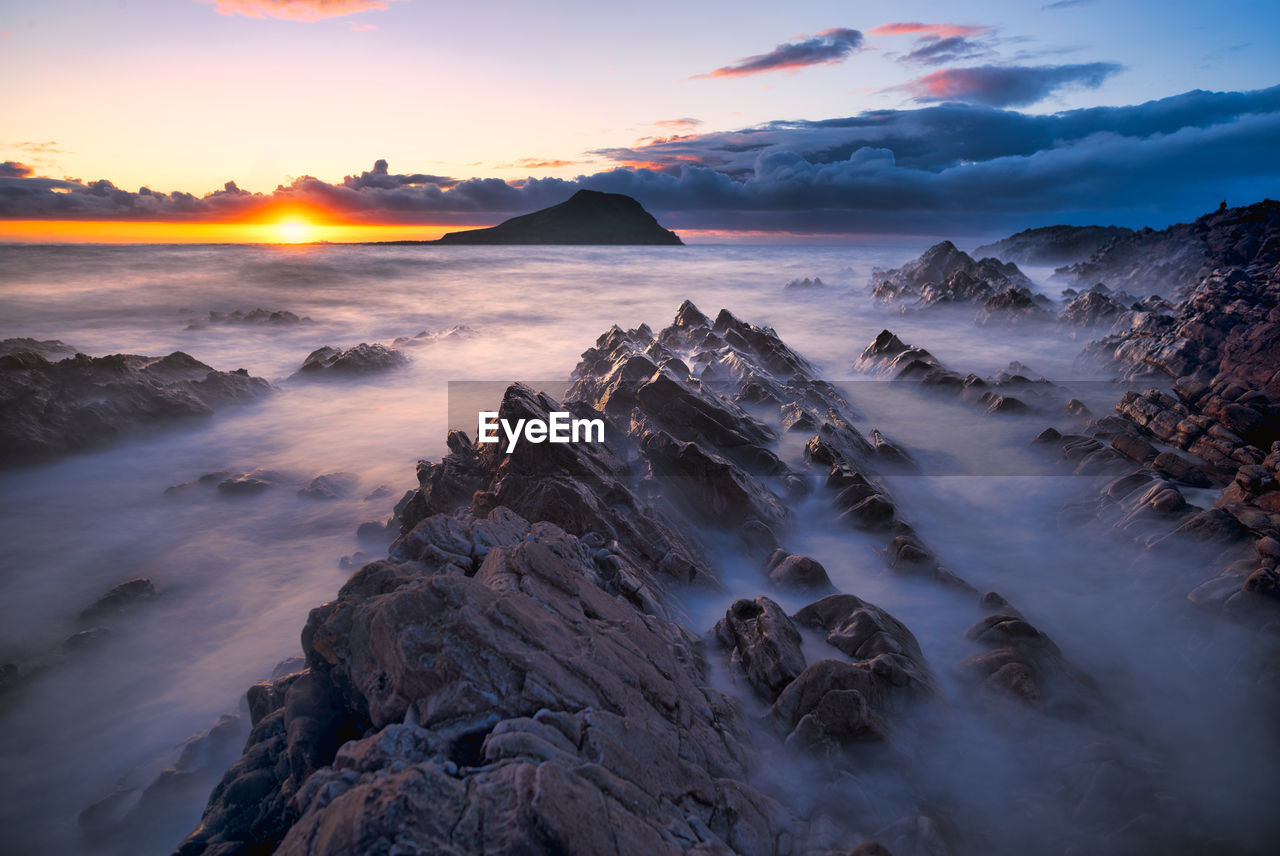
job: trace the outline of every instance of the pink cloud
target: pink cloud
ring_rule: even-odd
[[[893,22],[880,25],[869,30],[867,35],[876,36],[913,35],[919,37],[947,38],[983,35],[992,32],[990,27],[975,25],[947,24],[933,24],[917,22]]]
[[[258,18],[267,17],[298,21],[313,22],[328,18],[339,17],[368,11],[386,10],[388,2],[400,2],[404,0],[203,0],[203,2],[213,2],[218,13],[226,15],[241,15]]]
[[[862,47],[863,35],[858,30],[847,28],[831,28],[797,42],[779,44],[772,50],[766,53],[746,57],[732,64],[715,69],[705,74],[695,75],[693,79],[737,77],[781,70],[792,71],[808,66],[840,63]]]

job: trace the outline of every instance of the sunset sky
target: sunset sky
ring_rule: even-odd
[[[1063,220],[1163,225],[1213,207],[1280,195],[1280,101],[1280,3],[1225,0],[1216,3],[1085,0],[985,2],[603,3],[450,3],[404,0],[6,0],[0,17],[0,240],[287,240],[433,237],[453,225],[483,225],[565,199],[579,186],[632,193],[672,228],[716,235],[775,233],[794,236],[1001,231]]]

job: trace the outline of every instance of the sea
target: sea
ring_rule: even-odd
[[[299,245],[0,246],[0,338],[58,339],[89,355],[186,353],[219,370],[245,369],[276,387],[268,398],[89,451],[0,474],[0,657],[34,673],[0,701],[0,852],[18,854],[164,854],[196,826],[213,783],[238,756],[246,734],[244,691],[300,651],[299,635],[310,609],[332,598],[363,557],[386,549],[356,536],[361,523],[385,523],[399,497],[416,485],[415,464],[442,456],[449,427],[475,430],[449,404],[451,382],[561,382],[609,327],[666,326],[683,300],[769,327],[846,392],[862,430],[878,429],[921,461],[919,474],[886,477],[901,511],[949,568],[982,591],[998,590],[1050,635],[1110,701],[1107,715],[1083,725],[1049,719],[1033,736],[994,726],[966,703],[950,667],[974,649],[963,632],[982,616],[938,588],[887,574],[870,538],[830,530],[817,506],[802,510],[791,544],[823,562],[837,586],[890,610],[914,631],[942,680],[954,713],[931,733],[905,737],[913,791],[922,802],[948,804],[1002,832],[995,852],[1031,852],[1067,833],[1079,806],[1062,802],[1061,769],[1106,742],[1137,768],[1159,770],[1158,805],[1174,805],[1246,848],[1276,784],[1254,761],[1276,738],[1248,691],[1226,682],[1221,668],[1250,642],[1245,630],[1186,616],[1185,592],[1213,559],[1188,553],[1152,577],[1140,546],[1064,523],[1063,508],[1097,499],[1097,480],[1072,477],[1031,445],[1042,428],[1068,424],[1065,412],[993,417],[961,402],[926,398],[854,369],[860,352],[885,328],[960,372],[990,375],[1010,366],[1072,386],[1095,413],[1106,413],[1126,386],[1079,358],[1092,333],[1053,326],[1011,330],[975,326],[972,310],[912,313],[870,299],[870,273],[911,260],[931,242],[905,239],[854,246],[506,247]],[[392,342],[404,336],[407,367],[362,377],[309,380],[292,377],[309,354],[320,347]],[[139,576],[152,580],[158,596],[103,621],[111,633],[85,650],[64,651],[82,610],[114,585]],[[764,592],[759,570],[726,553],[720,558],[727,591],[689,599],[690,629],[704,633],[735,598]],[[298,494],[316,475],[354,473],[356,488],[326,501]],[[210,315],[262,308],[308,319],[288,325],[217,322]],[[256,472],[272,484],[256,496],[232,496],[217,489],[218,480]],[[147,789],[165,769],[189,774],[162,796],[163,811],[144,812]],[[1056,299],[1065,286],[1047,269],[1027,269],[1041,291]],[[200,739],[220,722],[230,740]],[[808,277],[822,286],[786,288]],[[789,610],[804,601],[777,596]]]

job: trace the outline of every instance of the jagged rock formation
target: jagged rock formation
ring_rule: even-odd
[[[812,432],[805,458],[825,471],[832,516],[884,539],[886,566],[897,572],[933,576],[967,598],[973,591],[939,565],[880,488],[858,470],[882,461],[884,438],[865,439],[847,420],[848,404],[773,333],[721,312],[713,321],[686,302],[665,331],[610,329],[584,354],[564,404],[520,386],[509,387],[498,410],[502,419],[545,417],[553,408],[607,420],[606,444],[478,446],[460,432],[450,433],[446,458],[419,466],[419,486],[395,509],[400,535],[385,558],[359,569],[332,602],[313,610],[302,637],[307,667],[251,689],[252,732],[245,754],[215,790],[201,825],[177,851],[182,854],[496,851],[815,853],[858,845],[867,836],[839,805],[843,759],[861,743],[890,740],[901,711],[936,692],[932,672],[911,632],[886,612],[850,594],[829,594],[790,617],[766,596],[734,603],[713,632],[698,640],[679,624],[685,588],[719,588],[716,566],[690,521],[731,536],[741,554],[761,563],[761,585],[826,594],[832,587],[822,564],[779,547],[789,532],[793,502],[811,491],[811,478],[772,451],[784,424]],[[833,766],[830,812],[815,816],[759,775],[759,754],[785,747]],[[763,706],[758,714],[711,686],[710,659],[719,658]],[[941,840],[934,821],[920,814],[884,830],[886,840]],[[802,633],[816,634],[829,653],[809,663]]]
[[[289,310],[270,310],[259,307],[248,311],[238,309],[231,312],[210,311],[207,320],[193,319],[188,322],[187,329],[192,330],[202,329],[210,324],[221,325],[252,326],[289,326],[313,323],[311,317],[301,317]]]
[[[1033,295],[1027,289],[1020,287],[1009,287],[987,298],[974,319],[974,323],[979,326],[1022,326],[1053,321],[1053,314],[1046,307],[1052,304],[1043,295]]]
[[[1220,210],[1200,217],[1192,223],[1179,223],[1159,231],[1148,228],[1112,239],[1086,260],[1057,270],[1057,274],[1072,282],[1088,285],[1100,281],[1115,289],[1122,289],[1142,294],[1157,294],[1168,297],[1180,297],[1198,281],[1215,268],[1273,267],[1280,259],[1280,202],[1265,200],[1249,206]]]
[[[1190,598],[1197,603],[1225,606],[1238,613],[1260,605],[1259,595],[1271,597],[1280,525],[1280,501],[1274,491],[1277,464],[1280,460],[1280,266],[1214,270],[1171,313],[1153,304],[1154,311],[1131,311],[1118,317],[1113,334],[1091,345],[1087,351],[1119,367],[1126,377],[1154,376],[1172,380],[1173,395],[1158,389],[1125,392],[1113,415],[1090,423],[1083,435],[1062,435],[1051,429],[1040,438],[1058,447],[1077,472],[1113,473],[1119,476],[1100,492],[1097,508],[1084,511],[1153,548],[1168,547],[1190,540],[1217,542],[1222,557],[1235,560],[1216,578],[1196,587]],[[1186,499],[1185,490],[1225,486],[1213,508],[1203,508]],[[1273,244],[1280,222],[1268,226],[1273,234],[1238,239],[1249,246]]]
[[[1063,265],[1082,261],[1089,258],[1105,245],[1116,239],[1131,236],[1135,230],[1113,226],[1077,226],[1055,225],[1024,230],[999,241],[978,247],[973,252],[980,257],[993,257],[1009,262],[1036,265]]]
[[[138,430],[211,415],[219,407],[255,400],[271,390],[267,381],[249,376],[245,370],[217,371],[180,351],[161,358],[121,354],[94,358],[81,353],[53,362],[41,353],[57,355],[66,347],[59,342],[38,343],[39,349],[29,350],[28,340],[5,340],[0,358],[0,397],[6,416],[0,423],[0,467],[37,462],[65,453],[99,446]]]
[[[1115,296],[1103,285],[1099,284],[1087,290],[1073,295],[1060,312],[1057,319],[1060,324],[1078,327],[1090,327],[1114,324],[1117,318],[1131,308]]]
[[[332,601],[313,610],[302,636],[305,663],[249,690],[252,731],[244,754],[214,791],[203,819],[178,854],[410,852],[729,853],[807,856],[854,852],[942,853],[988,840],[967,818],[916,798],[908,785],[888,818],[867,812],[860,770],[920,724],[914,718],[937,708],[942,685],[912,632],[893,615],[836,586],[838,566],[786,549],[797,510],[880,546],[884,569],[974,609],[977,622],[951,668],[961,691],[1004,718],[1079,717],[1095,688],[1061,648],[996,593],[982,595],[945,568],[922,537],[902,517],[876,471],[909,456],[888,438],[854,429],[850,404],[772,331],[721,312],[713,320],[686,301],[666,330],[610,328],[583,354],[563,403],[521,385],[508,388],[499,407],[500,419],[544,418],[554,409],[607,422],[605,444],[519,444],[510,452],[451,431],[445,458],[418,465],[419,486],[399,501],[389,555],[356,571]],[[763,594],[739,599],[700,637],[689,630],[684,595],[718,591],[725,553],[758,566]],[[1073,771],[1059,783],[1085,823],[1128,821],[1103,797],[1086,804],[1096,776]],[[1149,793],[1153,782],[1126,771],[1104,787]],[[890,362],[911,350],[887,333],[878,339]],[[780,601],[804,592],[817,599],[789,614]],[[788,433],[806,439],[802,458],[780,441]],[[944,370],[914,352],[926,372]]]
[[[675,233],[660,226],[656,219],[633,198],[625,195],[586,190],[579,190],[567,201],[551,207],[509,219],[494,227],[449,233],[433,243],[448,245],[547,244],[680,245],[684,244]]]
[[[1014,365],[992,378],[984,379],[972,373],[963,375],[945,366],[926,350],[906,344],[888,330],[884,330],[864,350],[854,365],[854,369],[888,376],[897,381],[916,383],[929,388],[934,388],[973,402],[989,413],[1020,413],[1028,411],[1033,406],[1023,399],[1031,399],[1038,405],[1059,403],[1067,398],[1065,391],[1043,378],[1032,379],[1024,373],[1026,366]]]
[[[871,291],[874,298],[887,302],[897,302],[914,309],[954,304],[982,304],[1004,292],[1024,293],[1030,298],[1031,283],[1015,264],[1001,262],[993,257],[976,261],[949,241],[944,241],[930,248],[916,260],[896,269],[874,272],[871,279]]]
[[[408,364],[409,358],[398,349],[379,344],[361,343],[345,350],[327,346],[321,347],[307,356],[295,377],[318,377],[367,374],[396,368]]]
[[[1274,399],[1280,398],[1280,265],[1216,270],[1200,281],[1172,311],[1162,305],[1118,317],[1112,334],[1089,346],[1088,354],[1118,366],[1127,378],[1151,375],[1171,379],[1187,377],[1202,382],[1231,378]]]

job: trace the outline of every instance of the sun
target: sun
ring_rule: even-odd
[[[272,226],[277,243],[301,243],[314,240],[314,228],[309,222],[299,217],[289,217],[278,221]]]

